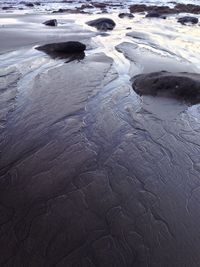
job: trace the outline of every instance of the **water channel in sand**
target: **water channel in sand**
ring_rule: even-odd
[[[0,75],[2,91],[1,104],[1,166],[0,193],[2,215],[0,220],[1,228],[0,244],[11,244],[0,257],[1,266],[55,266],[146,266],[197,267],[200,262],[199,248],[200,188],[200,110],[199,105],[190,107],[171,99],[147,97],[139,98],[132,89],[130,78],[139,73],[161,70],[199,72],[200,64],[200,55],[195,52],[199,50],[199,27],[178,26],[173,17],[165,21],[145,20],[138,16],[132,21],[118,19],[116,15],[112,15],[117,25],[115,30],[104,35],[94,33],[91,40],[87,38],[88,48],[85,58],[81,62],[74,61],[66,64],[63,60],[54,60],[36,50],[33,46],[0,55],[1,64]],[[87,31],[89,27],[84,22],[97,16],[70,16],[60,15],[60,21],[75,18],[76,22]],[[132,37],[126,36],[128,23],[133,29]]]

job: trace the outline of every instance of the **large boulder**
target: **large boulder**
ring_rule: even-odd
[[[106,18],[100,18],[98,19],[97,19],[87,22],[87,26],[88,25],[92,27],[94,27],[98,30],[106,31],[109,30],[113,30],[116,25],[114,21],[112,19]]]
[[[57,26],[57,20],[55,19],[51,19],[53,20],[48,20],[42,23],[48,26]]]
[[[67,60],[64,62],[68,63],[75,60],[81,61],[80,60],[84,59],[85,55],[84,51],[86,48],[87,47],[83,44],[79,42],[73,41],[69,41],[71,42],[55,43],[49,44],[37,47],[36,49],[45,53],[54,59],[63,59]]]
[[[164,71],[160,71],[162,72],[157,72],[145,74],[138,75],[132,78],[133,83],[132,85],[135,92],[141,95],[163,96],[168,97],[172,97],[194,104],[200,103],[200,74],[188,73],[182,72],[184,73],[172,73]]]
[[[198,22],[198,18],[189,16],[185,16],[180,18],[179,17],[178,22],[184,25],[189,23],[190,24],[197,24]]]
[[[64,53],[67,54],[81,53],[85,51],[86,47],[86,45],[81,43],[77,41],[67,41],[69,42],[54,43],[48,44],[41,46],[37,47],[36,49],[41,51],[48,52]]]

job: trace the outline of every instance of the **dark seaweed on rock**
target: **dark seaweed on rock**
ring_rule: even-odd
[[[194,104],[200,103],[200,74],[188,73],[182,72],[184,73],[172,73],[164,71],[160,71],[162,72],[158,72],[138,75],[132,78],[133,83],[132,86],[135,92],[141,95],[163,96],[168,97],[173,97],[177,99],[182,100],[189,103]]]

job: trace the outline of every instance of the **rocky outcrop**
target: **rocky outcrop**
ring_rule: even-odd
[[[132,85],[135,92],[141,95],[163,96],[168,97],[172,97],[189,103],[194,104],[200,103],[200,75],[192,73],[172,73],[164,71],[160,71],[162,72],[157,72],[145,74],[137,75],[132,79],[133,83]]]
[[[176,13],[187,13],[200,14],[200,5],[188,4],[176,4],[175,8],[178,12]]]
[[[136,5],[131,5],[130,7],[130,11],[131,13],[148,12],[156,12],[160,14],[160,15],[163,14],[171,14],[175,13],[173,9],[167,6],[159,6],[151,5],[153,6],[148,6],[144,4],[134,4]]]
[[[157,12],[160,14],[170,14],[187,13],[200,14],[200,7],[199,5],[187,4],[177,4],[172,8],[171,8],[168,6],[158,6],[154,5],[148,6],[144,4],[133,4],[135,5],[131,5],[130,8],[129,7],[131,13],[146,12]]]
[[[94,27],[98,30],[106,31],[109,30],[113,30],[116,25],[114,21],[112,19],[106,18],[100,18],[98,19],[97,19],[87,22],[87,26],[88,25],[92,27]]]

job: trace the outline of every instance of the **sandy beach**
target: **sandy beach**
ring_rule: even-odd
[[[119,18],[120,11],[129,12],[127,3],[123,6],[109,5],[106,14],[105,8],[82,9],[77,12],[52,12],[58,9],[43,6],[34,8],[18,6],[0,12],[0,267],[7,267],[144,267],[196,267],[200,265],[200,229],[198,225],[200,216],[200,97],[200,22],[181,24],[177,20],[187,15],[200,19],[200,14],[167,14],[166,19],[156,17],[146,18],[146,12],[135,12],[132,17]],[[56,53],[52,50],[47,51],[38,48],[48,44],[58,44],[69,41],[78,42],[87,48],[81,54],[72,54]],[[87,22],[102,18],[111,19],[115,23],[112,30],[105,31],[108,24],[104,23],[100,30],[90,26]],[[57,26],[53,27],[44,25],[44,21],[57,20]],[[191,98],[186,94],[176,93],[179,88],[183,90],[191,90]]]

